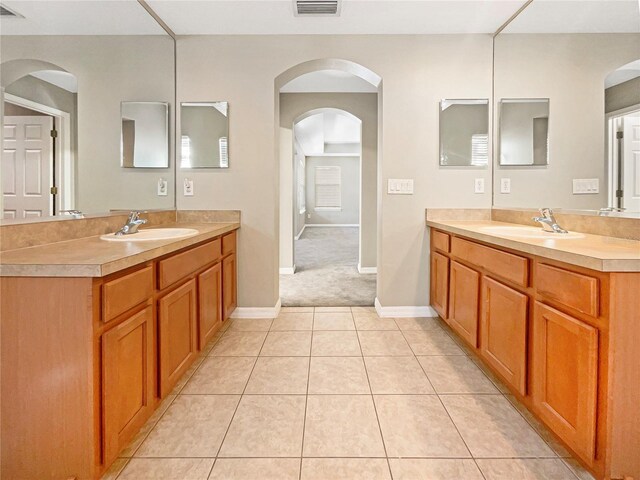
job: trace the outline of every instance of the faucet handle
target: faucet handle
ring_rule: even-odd
[[[542,207],[544,208],[540,208],[539,211],[542,216],[546,218],[550,218],[553,217],[553,212],[551,208],[547,207]]]
[[[135,210],[134,210],[130,212],[128,218],[128,222],[132,222],[138,220],[139,218],[140,213],[142,213],[142,212]]]

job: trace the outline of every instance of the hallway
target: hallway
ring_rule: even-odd
[[[292,275],[280,275],[280,295],[283,306],[373,306],[376,293],[376,274],[361,274],[357,271],[359,231],[358,227],[306,227],[300,239],[295,241],[295,253],[296,273]]]

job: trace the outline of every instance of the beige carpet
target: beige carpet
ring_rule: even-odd
[[[292,275],[280,275],[280,295],[283,306],[370,306],[374,304],[376,289],[376,274],[359,274],[357,270],[359,231],[358,227],[307,227],[299,240],[295,241],[295,253],[296,273]]]

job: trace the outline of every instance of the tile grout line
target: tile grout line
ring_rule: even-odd
[[[135,455],[165,415],[171,406],[179,396],[179,392],[173,395],[174,398],[168,403],[167,407],[153,424],[149,430],[140,442],[138,446],[133,450],[130,457],[118,457],[127,459],[121,470],[120,470],[115,478],[117,480],[129,464],[132,459],[137,458]],[[184,388],[190,379],[200,367],[204,361],[208,357],[208,353],[212,350],[216,343],[224,336],[222,334],[216,339],[209,342],[212,343],[211,347],[206,354],[200,354],[203,358],[202,362],[197,366],[193,373],[185,383],[180,391]],[[143,457],[147,459],[152,457]]]
[[[393,480],[393,475],[386,446],[386,444],[381,426],[373,392],[370,382],[369,375],[362,348],[357,329],[356,331],[356,335],[362,356],[361,356],[367,380],[369,387],[371,399],[373,405],[377,423],[378,425],[385,456],[390,477],[391,480]]]
[[[305,404],[303,420],[302,440],[301,444],[300,459],[299,473],[298,478],[301,480],[302,478],[302,472],[304,453],[304,443],[306,427],[306,422],[308,402],[309,391],[310,377],[310,373],[312,357],[313,339],[314,334],[315,318],[315,309],[314,307],[312,318],[311,341],[309,347],[309,357],[308,355],[309,362],[308,366],[307,379],[305,400]]]
[[[263,347],[264,347],[268,333],[264,338],[257,356],[246,382],[242,392],[235,407],[234,412],[225,431],[225,433],[216,452],[214,462],[209,472],[208,479],[211,477],[214,468],[217,462],[219,457],[218,457],[226,439],[226,437],[229,431],[241,402],[242,402],[243,397],[256,365]]]

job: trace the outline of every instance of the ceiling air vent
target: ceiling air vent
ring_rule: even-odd
[[[341,0],[294,0],[294,10],[296,16],[338,16],[340,13],[340,8]]]
[[[23,16],[11,9],[1,4],[0,5],[0,17],[7,18],[11,17],[24,18]]]

